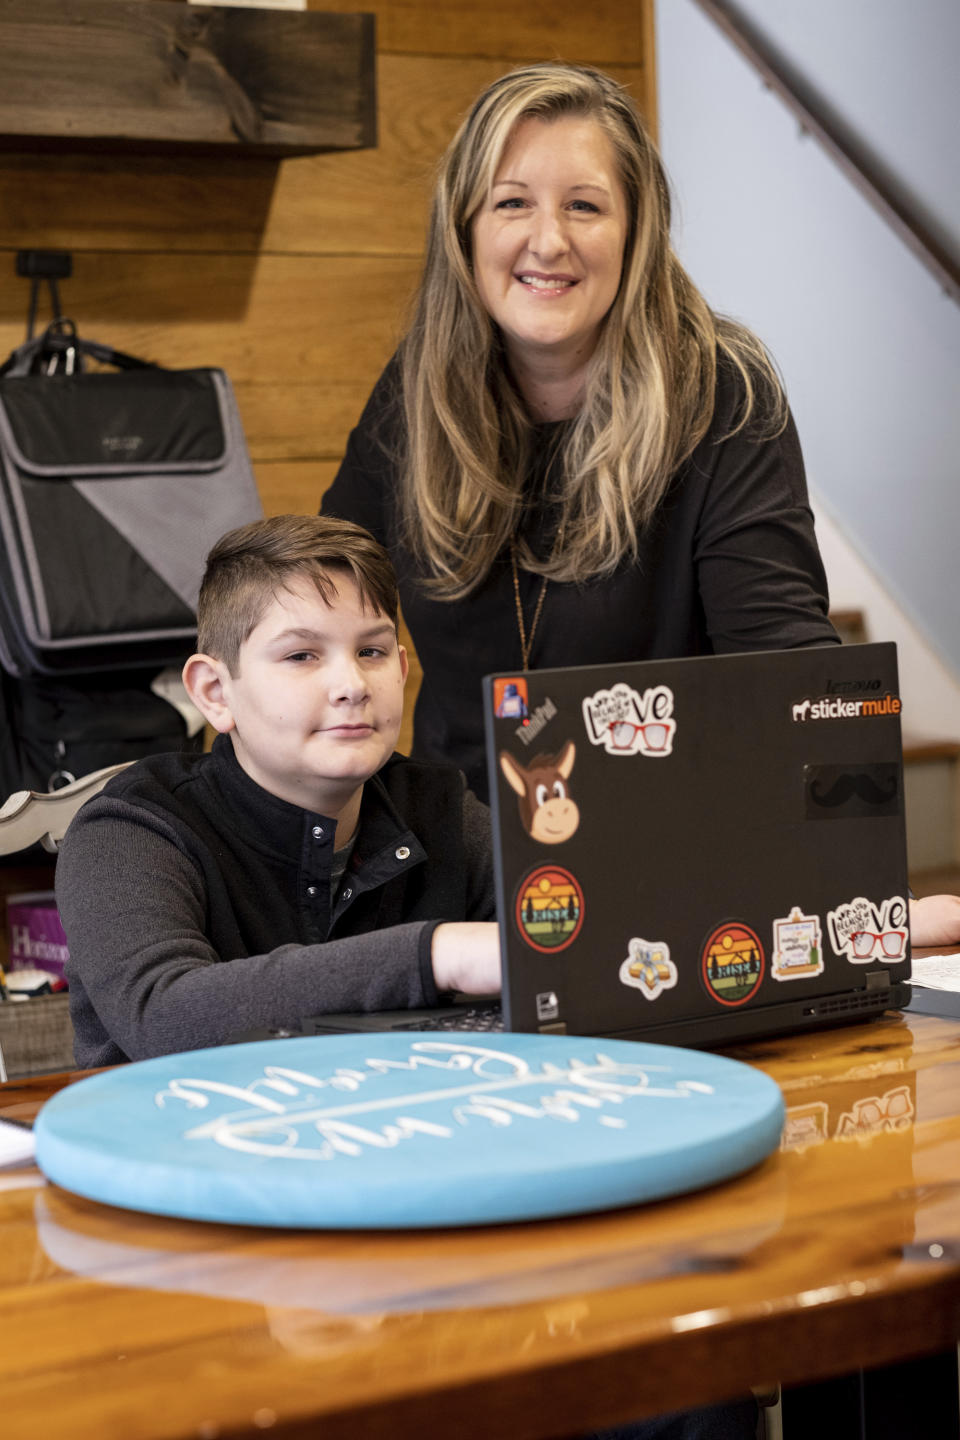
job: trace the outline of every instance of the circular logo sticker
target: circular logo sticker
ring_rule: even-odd
[[[515,907],[515,921],[521,937],[537,951],[554,952],[564,949],[572,943],[581,928],[584,910],[583,894],[580,885],[569,871],[556,866],[541,866],[530,873],[519,886]]]
[[[721,1004],[729,1006],[741,1006],[755,994],[764,976],[765,962],[763,947],[755,931],[740,922],[732,921],[717,927],[705,943],[702,955],[702,977],[708,993]]]

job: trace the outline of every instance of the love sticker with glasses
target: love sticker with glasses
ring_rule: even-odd
[[[663,684],[648,688],[642,695],[625,683],[619,682],[609,689],[602,689],[583,699],[582,710],[587,736],[591,743],[603,746],[608,753],[622,755],[666,756],[671,753],[678,722],[673,718],[674,698],[671,688]]]
[[[864,964],[874,960],[896,962],[906,959],[908,939],[908,908],[906,900],[898,895],[878,903],[859,896],[827,913],[827,930],[833,950],[838,956],[847,958],[851,963]]]

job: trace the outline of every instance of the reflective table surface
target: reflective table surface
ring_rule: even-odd
[[[947,1348],[960,1336],[960,1019],[908,1013],[864,1024],[745,1045],[725,1052],[767,1071],[782,1087],[789,1114],[781,1150],[748,1175],[706,1191],[654,1205],[573,1219],[457,1231],[329,1233],[257,1230],[156,1218],[88,1202],[47,1183],[32,1164],[0,1171],[1,1432],[9,1440],[48,1434],[78,1440],[208,1439],[261,1433],[334,1439],[433,1435],[555,1437],[668,1409],[721,1400],[754,1385],[801,1382]],[[29,1121],[45,1098],[76,1076],[55,1076],[0,1086],[0,1116]]]

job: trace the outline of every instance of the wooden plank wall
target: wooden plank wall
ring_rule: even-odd
[[[377,21],[379,141],[377,149],[286,159],[0,153],[0,358],[23,338],[29,283],[14,276],[15,251],[27,247],[68,249],[74,254],[74,277],[60,286],[64,308],[86,335],[171,366],[222,365],[234,383],[266,512],[313,511],[336,470],[347,435],[402,328],[404,310],[418,273],[432,169],[459,119],[482,87],[516,64],[550,57],[596,64],[629,85],[653,124],[655,104],[652,56],[653,0],[530,0],[520,7],[511,0],[366,0],[311,0],[311,9],[375,12]]]

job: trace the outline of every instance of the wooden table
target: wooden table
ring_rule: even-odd
[[[790,1115],[782,1151],[740,1180],[680,1200],[600,1216],[461,1232],[327,1234],[240,1229],[158,1219],[86,1202],[47,1184],[33,1167],[0,1173],[1,1430],[6,1440],[48,1435],[76,1440],[214,1440],[262,1432],[340,1440],[374,1437],[541,1437],[561,1435],[664,1409],[717,1401],[764,1381],[795,1383],[950,1347],[960,1335],[960,1019],[889,1015],[873,1023],[744,1046],[731,1053],[768,1071],[783,1088]],[[12,1082],[0,1090],[0,1114],[30,1118],[44,1097],[73,1077]]]

